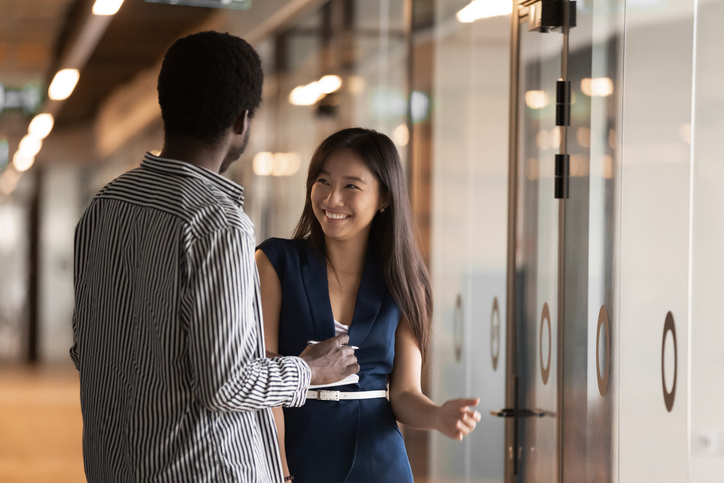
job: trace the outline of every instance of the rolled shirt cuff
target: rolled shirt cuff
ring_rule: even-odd
[[[294,356],[284,357],[296,370],[297,376],[296,385],[291,400],[284,406],[289,407],[301,407],[306,401],[306,394],[311,382],[311,370],[307,363],[301,358]]]

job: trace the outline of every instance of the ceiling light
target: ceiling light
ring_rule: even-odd
[[[546,107],[549,103],[548,96],[546,92],[541,90],[532,90],[526,92],[524,97],[526,105],[532,109],[540,109]]]
[[[252,164],[254,173],[258,176],[268,176],[272,173],[273,167],[273,154],[270,152],[259,152],[254,156]]]
[[[318,85],[320,92],[324,94],[328,94],[337,91],[342,85],[342,80],[339,76],[335,75],[325,75],[319,80]]]
[[[51,100],[63,100],[68,98],[73,91],[79,79],[79,71],[76,69],[63,69],[56,74],[49,88],[48,93]]]
[[[611,95],[613,92],[613,83],[611,79],[604,77],[599,78],[584,78],[581,82],[581,89],[584,94],[591,97],[605,97]]]
[[[117,13],[123,3],[124,0],[96,0],[96,1],[93,7],[92,12],[94,15],[103,16],[113,15]]]
[[[42,140],[34,137],[29,134],[24,137],[20,142],[18,152],[26,156],[33,157],[37,155],[40,150],[42,146]]]
[[[487,18],[498,16],[511,15],[513,8],[513,4],[512,0],[474,0],[456,14],[457,20],[463,23],[471,23],[478,19]]]
[[[409,130],[406,124],[401,124],[395,128],[391,136],[394,143],[399,146],[406,146],[409,142]]]
[[[54,119],[52,115],[48,113],[44,113],[36,116],[30,123],[28,131],[30,135],[38,139],[43,139],[48,136],[52,129],[54,124]]]
[[[318,80],[304,86],[299,86],[292,90],[289,96],[289,100],[291,104],[301,106],[306,106],[315,104],[321,95]]]
[[[23,172],[29,169],[34,163],[34,156],[30,156],[18,150],[13,157],[13,165],[16,171]]]

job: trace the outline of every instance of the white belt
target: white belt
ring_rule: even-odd
[[[364,391],[354,392],[346,392],[322,390],[307,390],[307,399],[311,399],[327,401],[334,401],[358,399],[387,398],[387,390]]]

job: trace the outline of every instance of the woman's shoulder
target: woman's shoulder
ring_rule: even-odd
[[[257,246],[257,250],[261,250],[265,252],[273,250],[285,252],[298,251],[305,249],[307,241],[306,239],[289,239],[273,237],[267,239]]]
[[[309,240],[303,239],[269,238],[260,244],[256,249],[263,251],[272,264],[277,268],[288,263],[297,263],[302,259],[306,257],[306,247]]]

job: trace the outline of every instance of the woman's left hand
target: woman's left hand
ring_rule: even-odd
[[[474,430],[477,422],[481,421],[481,414],[470,407],[479,405],[479,398],[464,399],[456,399],[445,402],[437,411],[435,417],[435,427],[443,434],[453,439],[461,441],[463,437]]]

